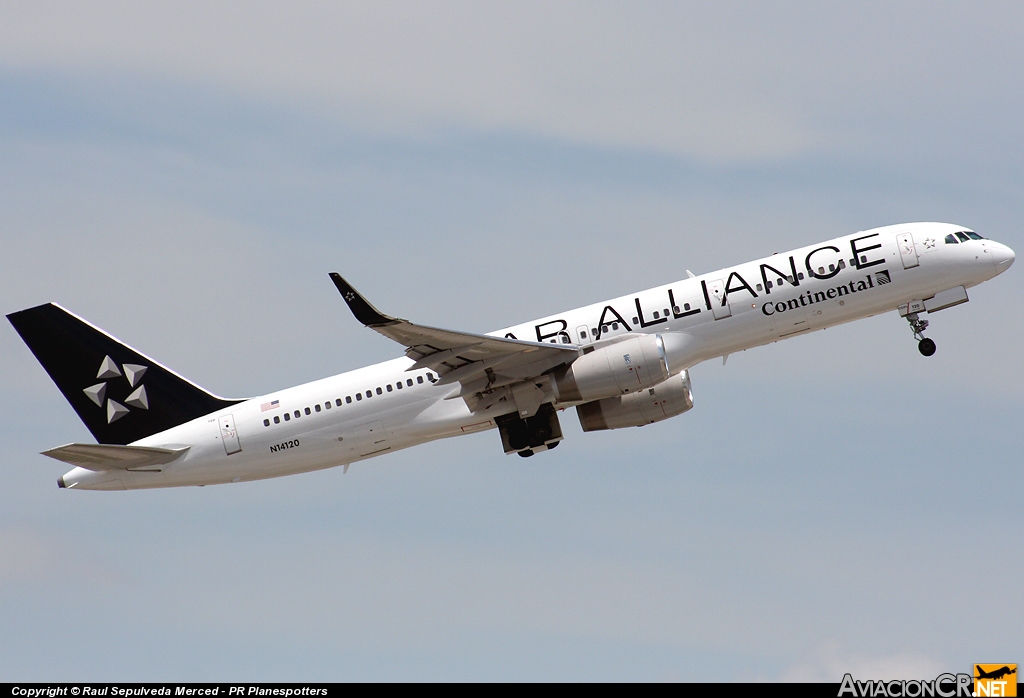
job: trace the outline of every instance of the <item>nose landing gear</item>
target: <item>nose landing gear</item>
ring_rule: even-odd
[[[918,348],[921,354],[925,356],[932,356],[936,350],[936,343],[931,339],[923,337],[923,333],[929,325],[929,321],[920,319],[918,313],[909,313],[906,317],[911,326],[914,336],[918,341]]]

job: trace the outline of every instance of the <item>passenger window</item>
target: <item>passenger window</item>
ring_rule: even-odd
[[[299,410],[295,410],[294,412],[294,416],[295,418],[299,418],[301,415],[300,411]]]
[[[674,306],[673,307],[673,311],[676,315],[677,314],[681,311],[680,310],[678,305]]]
[[[970,240],[969,239],[965,233],[961,232],[957,232],[956,235],[962,242],[966,242]]]
[[[824,275],[824,269],[823,267],[819,267],[818,270],[818,274],[820,275]]]
[[[984,239],[984,238],[976,233],[969,231],[964,231],[968,236],[969,237],[974,240],[980,240]]]
[[[401,381],[397,381],[399,382],[396,382],[395,387],[400,390],[403,388],[403,384]]]
[[[270,423],[270,420],[268,419],[264,419],[263,422],[265,427],[269,427]]]
[[[423,382],[423,376],[417,376],[417,382],[418,384],[422,384]]]
[[[311,413],[311,411],[309,407],[305,407],[304,410],[306,415],[310,415]]]
[[[436,380],[434,376],[431,372],[427,372],[426,376],[428,381],[429,379],[432,383]]]
[[[280,418],[279,416],[275,416],[274,418],[274,422],[275,424],[279,424],[280,422]]]
[[[371,398],[372,396],[372,392],[371,390],[367,390],[365,393],[365,394],[367,398]]]
[[[355,397],[356,397],[356,401],[360,401],[364,398],[363,397],[362,393],[357,393]]]
[[[618,322],[613,322],[612,324],[612,328],[613,330],[617,330],[618,328]]]
[[[286,413],[283,415],[285,421],[290,421],[290,414]]]
[[[669,315],[669,311],[668,309],[664,309],[663,312],[664,317],[667,318]]]
[[[580,334],[581,338],[587,338],[588,334],[586,329],[582,330],[581,330]]]
[[[325,410],[326,409],[331,409],[332,405],[330,401],[328,401],[324,403]]]
[[[412,387],[413,385],[413,381],[410,377],[410,379],[407,379],[406,383],[408,387]]]
[[[861,255],[860,260],[862,264],[866,264],[867,263],[867,259],[866,255]]]
[[[393,390],[393,388],[391,384],[387,384],[386,387],[387,392],[392,392]]]
[[[346,404],[351,404],[352,402],[352,397],[350,396],[346,396],[345,400]]]
[[[639,322],[638,317],[634,316],[633,319],[633,323],[635,324],[639,324]],[[656,310],[654,316],[656,319],[658,316],[658,314]]]
[[[776,281],[777,285],[781,287],[783,283],[783,281],[781,278]]]
[[[798,279],[803,280],[805,277],[803,273],[801,272],[802,273],[798,273]]]
[[[314,411],[316,412],[320,412],[321,410],[321,406],[318,404],[317,403],[314,407]]]
[[[691,305],[689,303],[685,303],[684,305],[684,309],[685,311],[689,311],[691,309]]]
[[[759,292],[763,291],[763,289],[762,284],[758,283],[756,286],[756,290]]]
[[[829,267],[829,271],[830,273],[834,272],[836,268],[834,264],[830,264]]]
[[[660,318],[659,311],[654,311],[653,317],[655,318],[653,319],[658,319]],[[635,318],[634,317],[634,321],[635,325],[637,323],[637,319]]]

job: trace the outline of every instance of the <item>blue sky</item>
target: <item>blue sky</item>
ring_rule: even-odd
[[[378,4],[372,9],[330,5],[101,3],[87,7],[0,4],[0,293],[6,313],[53,299],[220,395],[253,395],[398,356],[400,348],[353,321],[326,276],[339,270],[385,311],[438,326],[485,331],[856,230],[911,220],[957,221],[1020,251],[1024,149],[1020,125],[1024,12],[1019,4],[865,3],[844,10],[807,4],[563,4]],[[971,292],[972,302],[930,317],[939,353],[925,361],[896,312],[701,365],[693,371],[696,407],[686,415],[641,429],[583,435],[571,410],[562,415],[563,448],[528,461],[504,457],[494,432],[431,444],[351,467],[243,485],[152,492],[74,493],[55,488],[63,467],[38,452],[90,436],[12,329],[0,332],[6,484],[0,497],[0,678],[7,680],[324,680],[449,679],[595,680],[838,679],[844,674],[924,678],[982,661],[1016,661],[1022,638],[1021,563],[1011,552],[993,573],[984,550],[1020,551],[1021,290],[1015,270]]]

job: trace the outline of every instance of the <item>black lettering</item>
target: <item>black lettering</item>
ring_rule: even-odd
[[[874,287],[872,276],[870,274],[865,276],[868,282],[869,287],[872,288]]]
[[[845,285],[838,287],[838,296],[848,295],[849,291],[846,285]]]
[[[627,331],[631,331],[630,326],[612,306],[605,306],[599,320],[597,330],[597,338],[598,340],[603,333],[606,326],[612,322],[612,320],[606,320],[606,318],[610,313],[619,323],[620,321]]]
[[[822,302],[826,300],[826,296],[824,292],[819,291],[814,293],[814,302]]]
[[[505,338],[516,339],[518,338],[512,333],[510,332],[508,333],[506,333]]]
[[[567,327],[567,321],[560,319],[559,320],[551,321],[536,326],[537,341],[541,342],[554,337],[564,338],[564,343],[571,343],[571,339],[566,331]],[[542,329],[551,325],[561,325],[558,329],[547,334],[542,334]]]
[[[674,297],[673,291],[672,289],[668,289],[669,304],[672,309],[673,318],[678,319],[687,316],[700,313],[701,312],[699,308],[695,308],[691,310],[685,311],[680,313],[676,312],[677,308]]]
[[[738,272],[731,272],[727,280],[725,288],[725,296],[727,299],[732,292],[746,289],[754,298],[758,297],[754,290],[743,278]],[[731,285],[734,277],[739,280],[740,285],[734,289]]]
[[[840,271],[839,266],[834,266],[834,270],[826,274],[819,274],[814,271],[812,264],[811,259],[816,253],[827,250],[832,250],[838,254],[840,252],[839,248],[832,246],[825,246],[816,249],[809,253],[805,260],[806,267],[810,276],[815,278],[826,279],[836,276]]]
[[[803,304],[800,301],[804,300],[802,295],[797,299],[792,299],[787,302],[787,306],[789,310],[794,310],[798,308]]]
[[[702,279],[701,284],[702,288],[707,310],[712,310],[712,307],[707,287],[706,281]]]
[[[775,313],[775,309],[771,302],[767,302],[762,305],[762,313],[767,316],[771,316]],[[767,311],[771,307],[772,312]]]
[[[635,298],[635,303],[640,327],[645,328],[654,325],[667,322],[668,321],[668,317],[646,321],[645,320],[641,307],[639,298]]]
[[[851,239],[850,244],[855,263],[857,269],[862,269],[884,263],[884,257],[876,260],[862,262],[861,257],[862,253],[882,247],[881,243],[861,248],[857,246],[857,242],[878,236],[880,234],[876,233],[858,238]]]
[[[834,288],[829,288],[826,292],[827,297],[830,299],[834,299],[836,296],[836,289]]]
[[[789,258],[791,269],[791,274],[788,275],[767,264],[760,264],[760,270],[766,293],[770,293],[770,286],[766,270],[770,270],[778,277],[780,277],[795,287],[799,286],[799,280],[795,263],[795,258],[791,255]]]
[[[802,307],[806,307],[808,304],[806,301],[805,297],[802,293],[798,298],[799,302]]]

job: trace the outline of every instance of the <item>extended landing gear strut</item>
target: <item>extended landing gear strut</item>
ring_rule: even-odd
[[[936,350],[936,343],[931,339],[923,337],[923,333],[929,325],[929,321],[920,319],[918,313],[909,313],[906,317],[911,326],[914,336],[918,341],[918,347],[921,354],[925,356],[932,356]]]

